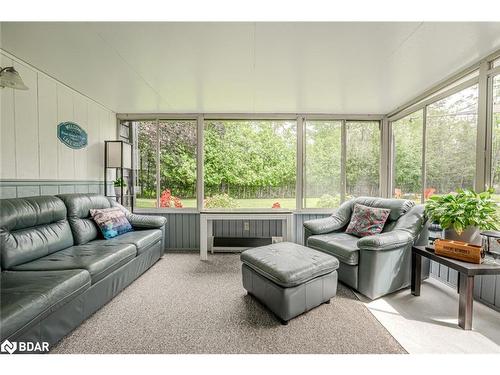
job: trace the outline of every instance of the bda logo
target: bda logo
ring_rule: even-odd
[[[0,351],[3,352],[7,352],[11,354],[13,354],[17,349],[17,342],[10,342],[9,340],[5,340],[1,345],[0,347]]]

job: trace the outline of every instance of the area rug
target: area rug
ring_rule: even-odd
[[[199,255],[194,253],[170,253],[75,330],[52,348],[51,353],[267,353],[285,354],[294,353],[406,353],[402,347],[376,319],[348,287],[339,284],[337,296],[328,304],[322,305],[290,321],[285,327],[262,305],[254,298],[246,294],[241,282],[241,268],[238,254],[214,254],[205,262],[199,260]]]

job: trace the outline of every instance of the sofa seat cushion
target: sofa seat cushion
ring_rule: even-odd
[[[241,254],[241,261],[261,275],[279,285],[286,288],[297,286],[315,278],[335,271],[339,266],[338,260],[334,257],[318,251],[290,242],[282,242],[250,249],[245,251]]]
[[[128,232],[108,240],[97,240],[92,242],[93,243],[101,245],[133,244],[137,249],[137,255],[141,254],[152,245],[156,243],[161,240],[163,234],[161,230],[155,229],[148,230],[141,230],[130,232]]]
[[[94,284],[106,276],[130,261],[136,256],[136,249],[134,245],[130,244],[102,245],[92,241],[84,245],[73,246],[44,257],[34,261],[13,267],[14,270],[23,271],[41,271],[54,270],[85,269],[90,273],[92,284]]]
[[[7,271],[1,272],[0,310],[1,334],[2,340],[21,329],[32,321],[42,318],[77,296],[90,287],[91,281],[89,272],[85,270],[63,270],[59,271]]]
[[[349,234],[339,232],[337,233],[332,233],[312,236],[308,238],[307,246],[325,252],[334,256],[343,263],[350,265],[357,265],[359,260],[359,249],[357,245],[359,238]]]

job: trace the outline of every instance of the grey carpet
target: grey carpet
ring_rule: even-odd
[[[406,353],[399,344],[356,297],[350,289],[340,284],[337,295],[332,301],[294,319],[286,326],[282,326],[276,318],[242,288],[239,254],[219,254],[210,256],[208,262],[201,262],[197,253],[179,254],[168,254],[153,267],[53,348],[52,353],[290,353]]]

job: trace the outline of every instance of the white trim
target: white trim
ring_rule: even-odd
[[[305,177],[304,173],[305,167],[305,128],[306,122],[304,116],[298,116],[296,126],[296,190],[295,188],[296,196],[296,209],[302,209],[304,205],[304,201],[303,197],[304,193],[304,185]]]
[[[197,210],[200,211],[203,209],[204,195],[204,119],[202,115],[197,116],[197,151],[196,155],[197,161],[196,182]]]
[[[417,102],[416,104],[405,109],[399,112],[395,115],[388,118],[389,120],[393,122],[405,117],[427,106],[437,102],[452,95],[461,91],[476,84],[478,84],[479,80],[479,76],[478,76],[452,87],[448,90],[444,91],[437,95],[432,96],[426,100]]]
[[[284,241],[294,241],[293,220],[293,212],[273,213],[254,213],[250,212],[238,213],[230,213],[218,212],[214,213],[202,212],[200,215],[200,260],[208,260],[208,255],[209,243],[212,238],[212,226],[213,220],[281,220],[282,224],[282,236]]]
[[[483,61],[480,66],[480,73],[478,87],[478,110],[476,136],[476,163],[475,167],[476,171],[475,176],[474,187],[476,191],[483,191],[487,182],[486,177],[486,170],[487,146],[487,139],[486,139],[488,124],[487,125],[488,113],[488,103],[490,100],[488,93],[488,76],[486,73],[489,67],[489,62]]]

